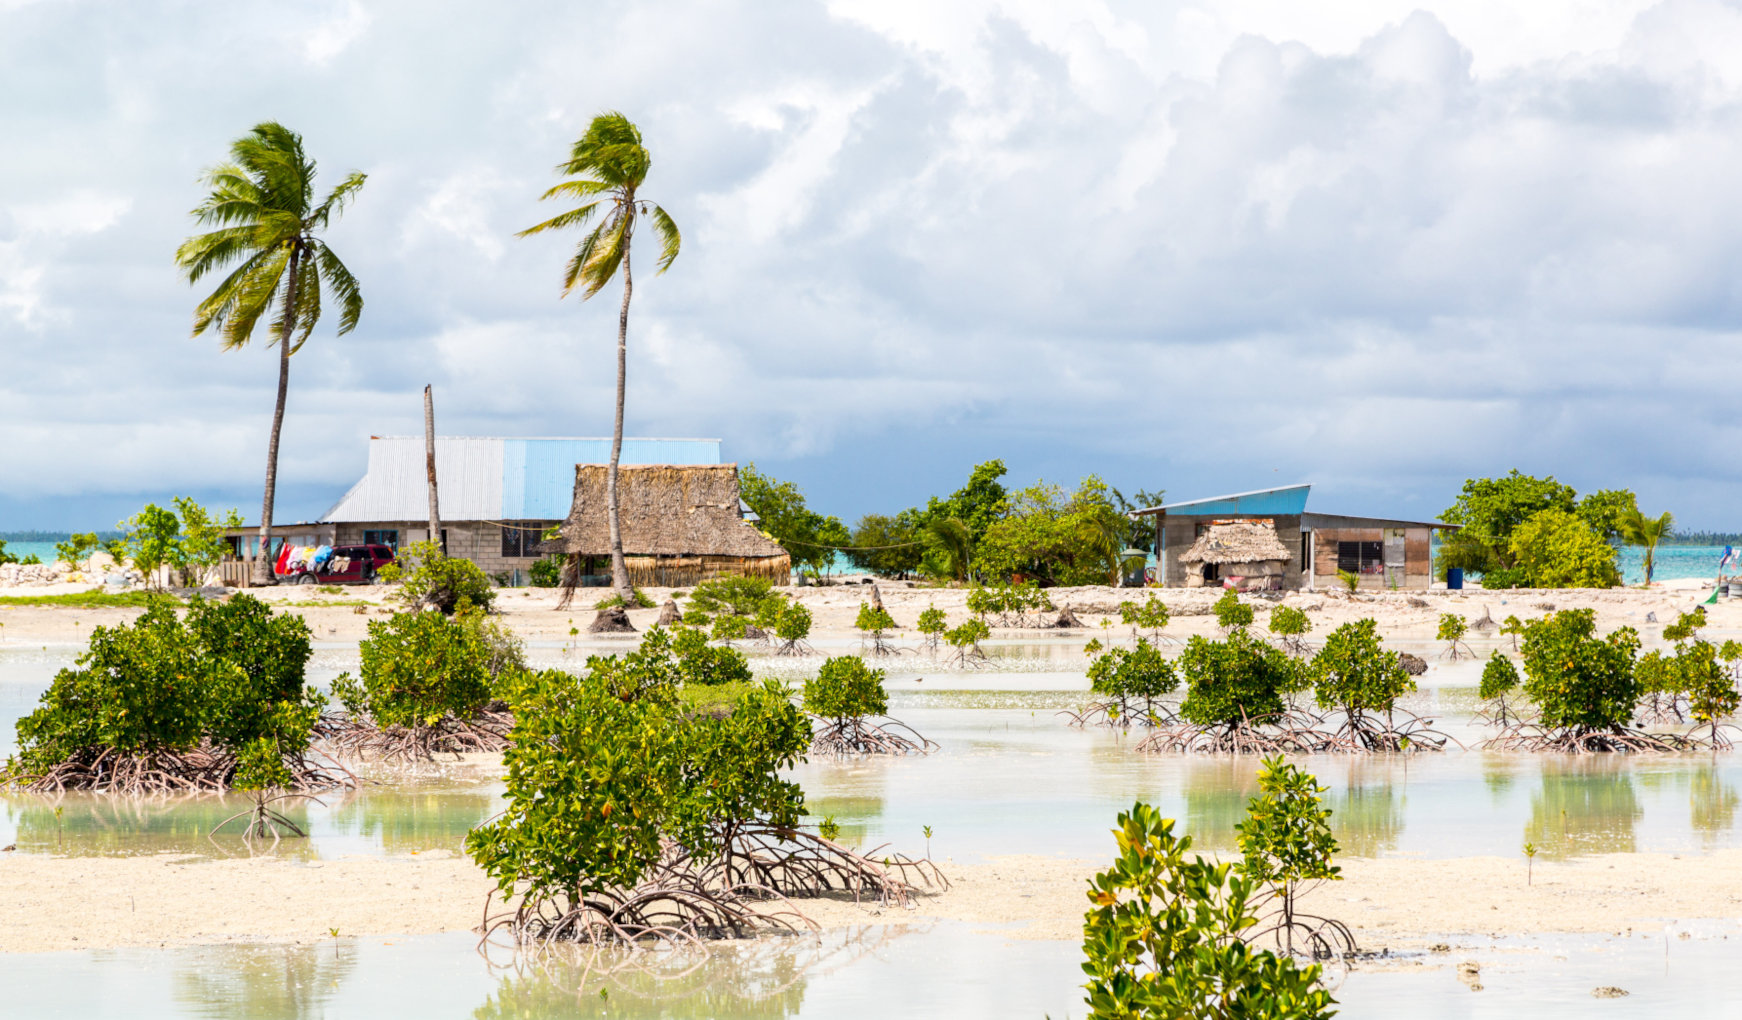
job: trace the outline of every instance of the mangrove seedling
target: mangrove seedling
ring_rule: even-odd
[[[1442,657],[1456,661],[1464,654],[1473,655],[1468,646],[1463,640],[1468,631],[1468,623],[1462,615],[1454,613],[1445,613],[1440,615],[1436,639],[1447,643],[1447,647],[1442,653]]]
[[[1519,685],[1518,671],[1512,661],[1496,650],[1491,655],[1483,670],[1478,690],[1479,698],[1492,707],[1481,714],[1491,723],[1504,727],[1512,725],[1517,719],[1506,699]]]
[[[724,647],[731,648],[733,641],[745,639],[751,623],[747,617],[727,614],[714,618],[711,634],[712,639],[723,643]]]
[[[777,651],[778,656],[796,656],[814,654],[814,650],[806,640],[812,628],[813,618],[809,609],[797,602],[788,602],[782,607],[774,621],[773,632],[782,642]]]
[[[947,630],[946,616],[944,612],[933,605],[920,613],[917,623],[917,629],[924,638],[930,652],[935,656],[938,652],[940,639]]]
[[[1523,851],[1527,859],[1527,886],[1533,884],[1533,862],[1538,850],[1534,843],[1526,842],[1523,846]]]
[[[841,829],[832,814],[824,817],[818,826],[819,835],[824,839],[830,842],[837,842],[841,833]]]
[[[928,861],[930,857],[929,842],[932,837],[933,833],[932,827],[925,824],[922,828],[926,846],[926,857]]]
[[[1516,724],[1483,745],[1487,749],[1580,752],[1674,750],[1679,742],[1629,727],[1638,695],[1635,661],[1640,642],[1633,628],[1622,628],[1604,637],[1596,636],[1594,609],[1557,611],[1542,619],[1526,623],[1522,648],[1524,692],[1539,711],[1534,724]]]
[[[862,634],[862,648],[865,638],[869,636],[871,655],[882,656],[893,654],[893,650],[884,639],[884,632],[895,629],[895,622],[888,612],[880,605],[861,602],[855,626]]]
[[[1152,594],[1141,603],[1126,600],[1119,604],[1121,622],[1132,628],[1132,638],[1135,643],[1140,629],[1149,631],[1149,639],[1152,644],[1160,644],[1164,639],[1160,633],[1169,623],[1170,615],[1166,605]]]
[[[1248,945],[1247,936],[1258,922],[1254,903],[1258,883],[1227,864],[1214,864],[1197,855],[1187,858],[1192,837],[1173,835],[1174,824],[1149,805],[1138,803],[1118,816],[1115,837],[1119,854],[1110,867],[1090,880],[1084,938],[1087,1001],[1091,1020],[1190,1017],[1194,1018],[1287,1017],[1296,1020],[1330,1020],[1334,999],[1320,987],[1319,965],[1298,966],[1294,959]]]
[[[1160,724],[1163,713],[1169,722],[1175,721],[1159,700],[1178,688],[1179,681],[1171,663],[1144,638],[1139,638],[1133,649],[1115,648],[1097,656],[1087,670],[1092,692],[1103,698],[1080,713],[1065,712],[1076,726],[1098,721],[1115,727],[1152,726]]]
[[[1499,627],[1498,633],[1502,635],[1509,635],[1512,639],[1512,649],[1514,653],[1519,651],[1518,637],[1523,633],[1524,626],[1520,618],[1515,615],[1508,615]]]
[[[376,755],[385,760],[428,761],[436,754],[502,750],[510,720],[496,690],[502,678],[492,674],[493,652],[481,631],[464,620],[427,612],[405,612],[368,623],[368,635],[360,644],[359,677],[344,673],[332,682],[333,695],[347,709],[348,719],[324,722],[327,742],[337,753],[359,756]]]
[[[974,617],[945,632],[943,640],[956,650],[949,661],[964,666],[983,664],[988,658],[978,643],[990,635],[990,629],[983,620]]]
[[[1243,628],[1237,628],[1222,641],[1211,641],[1199,636],[1192,637],[1173,665],[1188,690],[1179,710],[1182,723],[1160,729],[1137,746],[1139,751],[1199,751],[1217,753],[1255,753],[1306,752],[1316,749],[1324,740],[1309,725],[1289,717],[1283,696],[1299,688],[1304,671],[1301,664],[1277,648],[1254,638]]]
[[[1441,750],[1449,737],[1429,728],[1432,723],[1396,706],[1399,697],[1416,689],[1415,680],[1403,666],[1397,653],[1382,647],[1373,618],[1366,618],[1341,626],[1331,634],[1309,667],[1319,707],[1339,711],[1343,718],[1324,749],[1346,751],[1404,751],[1403,737],[1409,738],[1409,750]],[[1407,718],[1399,724],[1398,714]]]
[[[1258,774],[1260,793],[1249,801],[1247,819],[1236,826],[1242,858],[1236,870],[1265,887],[1274,912],[1264,917],[1247,941],[1269,938],[1287,954],[1301,953],[1317,960],[1344,956],[1356,950],[1352,931],[1340,921],[1300,913],[1298,906],[1300,895],[1323,882],[1341,880],[1340,869],[1331,862],[1339,847],[1329,827],[1330,810],[1323,806],[1321,795],[1327,791],[1313,777],[1278,756],[1264,760]]]
[[[1277,639],[1281,647],[1290,654],[1296,656],[1303,655],[1307,649],[1304,638],[1313,626],[1306,612],[1296,607],[1280,606],[1273,610],[1269,618],[1268,629]]]
[[[1229,587],[1213,606],[1218,625],[1225,635],[1249,627],[1255,619],[1255,611],[1251,605],[1240,603],[1237,591]]]
[[[727,684],[747,682],[752,679],[752,671],[744,654],[729,646],[712,646],[701,631],[679,625],[669,632],[669,643],[684,683],[702,686],[719,686]],[[667,639],[666,633],[656,626],[649,632],[637,654],[660,655]]]
[[[841,656],[826,660],[816,677],[804,682],[802,696],[803,710],[820,722],[811,746],[813,752],[832,755],[928,753],[937,746],[905,725],[892,719],[876,725],[868,720],[875,716],[886,716],[888,704],[884,670],[871,670],[859,656]]]

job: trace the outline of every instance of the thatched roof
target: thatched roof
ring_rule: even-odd
[[[1180,555],[1180,562],[1217,564],[1242,563],[1255,563],[1267,561],[1288,561],[1292,559],[1290,552],[1277,537],[1273,526],[1266,523],[1232,523],[1213,525],[1186,551]]]
[[[618,491],[624,553],[633,556],[725,556],[754,558],[786,556],[786,550],[741,519],[736,464],[619,466]],[[610,554],[605,494],[607,465],[577,464],[572,508],[561,528],[561,538],[540,544],[540,551],[599,556]]]

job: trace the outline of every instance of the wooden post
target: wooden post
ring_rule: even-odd
[[[424,391],[424,414],[429,512],[429,531],[430,541],[436,545],[437,549],[442,549],[437,479],[433,410],[433,399],[431,386],[427,385]]]

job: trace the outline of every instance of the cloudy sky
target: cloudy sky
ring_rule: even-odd
[[[1318,509],[1434,516],[1467,476],[1521,468],[1587,489],[1626,485],[1688,527],[1742,529],[1737,487],[1742,411],[1742,5],[1708,0],[1464,0],[1458,4],[975,0],[710,0],[572,4],[341,0],[247,4],[0,0],[0,528],[105,527],[146,499],[190,492],[256,517],[276,365],[264,345],[231,354],[188,332],[196,294],[171,266],[204,168],[255,122],[275,118],[303,134],[328,183],[357,168],[370,182],[327,239],[364,283],[363,323],[343,339],[326,323],[294,361],[279,492],[282,519],[318,515],[362,473],[367,435],[418,432],[423,384],[434,383],[443,434],[608,435],[616,297],[558,300],[567,239],[511,236],[554,210],[537,202],[559,157],[597,111],[620,108],[640,124],[655,159],[647,190],[684,228],[684,254],[664,278],[640,277],[631,319],[629,433],[724,438],[727,456],[796,480],[826,512],[893,511],[956,487],[975,461],[1004,457],[1016,482],[1102,477],[1183,498],[1310,479]]]

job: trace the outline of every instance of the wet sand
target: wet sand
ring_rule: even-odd
[[[479,925],[493,883],[465,857],[440,850],[409,856],[301,863],[266,856],[211,860],[178,855],[108,858],[0,854],[0,953],[238,943],[320,941],[335,927],[344,936],[385,936],[468,931]],[[1305,909],[1350,923],[1364,949],[1416,950],[1438,940],[1552,933],[1622,933],[1742,915],[1742,849],[1697,856],[1634,854],[1591,857],[1573,862],[1538,862],[1527,886],[1524,861],[1479,857],[1446,860],[1344,859],[1344,881],[1326,883],[1306,898]],[[952,887],[921,895],[910,910],[835,899],[796,901],[801,911],[825,928],[951,920],[995,926],[1006,938],[1079,940],[1088,878],[1100,864],[1021,855],[961,866],[941,861]]]

